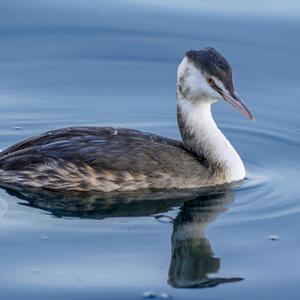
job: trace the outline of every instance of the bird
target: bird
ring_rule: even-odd
[[[233,81],[232,69],[228,61],[215,49],[211,47],[206,47],[198,50],[190,50],[186,52],[178,67],[176,88],[177,100],[177,121],[181,137],[181,141],[146,132],[130,129],[122,128],[91,126],[78,126],[52,130],[20,142],[7,148],[0,153],[0,186],[5,188],[31,190],[39,189],[56,192],[62,191],[77,192],[120,192],[144,190],[173,189],[192,189],[212,187],[242,181],[246,175],[245,167],[239,155],[217,126],[212,116],[211,107],[213,103],[224,100],[232,105],[248,118],[255,120],[253,115],[235,92]]]

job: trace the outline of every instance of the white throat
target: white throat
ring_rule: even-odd
[[[246,174],[244,166],[242,161],[238,154],[226,138],[219,129],[213,119],[211,112],[211,102],[207,100],[199,101],[190,101],[186,99],[178,92],[177,98],[178,114],[178,120],[184,144],[190,150],[205,158],[209,166],[218,166],[223,168],[224,178],[224,183],[241,180],[245,178]]]

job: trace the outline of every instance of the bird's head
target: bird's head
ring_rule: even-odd
[[[183,99],[197,103],[198,101],[214,102],[221,99],[226,101],[231,104],[247,117],[254,120],[254,117],[236,93],[233,82],[231,66],[221,54],[213,48],[205,48],[200,50],[192,50],[188,51],[179,66],[177,74],[177,91]]]

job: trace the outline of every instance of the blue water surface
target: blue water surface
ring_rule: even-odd
[[[179,195],[167,200],[136,201],[82,199],[61,201],[39,197],[32,201],[0,189],[0,296],[2,300],[30,299],[143,299],[143,293],[152,291],[159,297],[170,296],[174,299],[299,299],[300,291],[300,221],[299,177],[300,163],[300,87],[299,82],[300,58],[300,10],[299,1],[218,1],[148,1],[18,0],[0,0],[0,149],[4,148],[20,140],[50,129],[73,125],[113,125],[148,131],[179,139],[176,117],[175,87],[177,66],[186,50],[214,46],[232,63],[237,91],[256,116],[257,122],[249,122],[224,102],[214,106],[214,116],[220,127],[241,155],[247,167],[248,177],[241,186],[218,195],[196,198],[186,203]],[[155,218],[158,214],[170,216],[162,222]]]

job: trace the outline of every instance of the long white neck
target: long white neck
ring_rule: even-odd
[[[202,101],[190,101],[186,99],[178,92],[177,99],[178,122],[184,145],[190,151],[202,158],[208,168],[212,171],[214,175],[221,174],[225,183],[244,179],[246,174],[244,166],[242,161],[238,154],[227,139],[218,128],[211,114],[211,102],[206,100]]]

